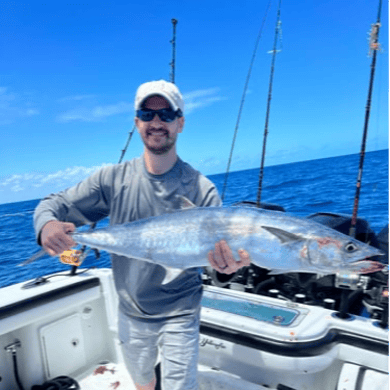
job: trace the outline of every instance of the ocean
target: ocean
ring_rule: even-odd
[[[351,155],[265,167],[262,191],[262,202],[276,204],[284,207],[287,212],[304,217],[319,212],[326,212],[352,214],[359,160],[359,154]],[[31,200],[20,202],[0,205],[0,287],[6,286],[55,272],[68,271],[70,267],[60,263],[57,258],[44,257],[27,266],[21,267],[16,266],[25,260],[40,249],[36,243],[33,228],[33,212],[40,200]],[[367,220],[375,233],[379,233],[388,223],[389,218],[388,201],[388,149],[366,153],[358,216]],[[239,171],[230,173],[224,202],[225,206],[244,200],[256,200],[257,192],[259,168]],[[108,253],[103,253],[99,261],[91,254],[85,260],[82,267],[111,267]],[[225,174],[209,175],[221,194],[222,192]],[[105,226],[108,221],[101,221],[98,226]]]

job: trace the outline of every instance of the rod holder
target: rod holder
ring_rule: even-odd
[[[17,339],[12,343],[5,347],[4,348],[6,352],[14,354],[16,353],[17,348],[19,348],[21,347],[21,343],[20,340]]]

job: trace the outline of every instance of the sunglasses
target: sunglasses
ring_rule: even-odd
[[[166,109],[155,110],[141,109],[136,111],[136,117],[140,119],[145,122],[147,122],[152,121],[156,114],[157,114],[161,121],[166,122],[170,122],[174,121],[177,117],[181,117],[182,115],[180,110],[174,111],[170,108],[166,108]]]

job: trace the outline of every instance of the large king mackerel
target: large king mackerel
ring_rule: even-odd
[[[135,258],[158,264],[166,268],[182,269],[209,265],[207,257],[208,252],[214,249],[215,243],[223,239],[227,242],[234,253],[241,248],[247,250],[253,263],[261,267],[270,269],[273,274],[291,272],[305,272],[323,274],[330,274],[348,270],[359,273],[367,273],[383,269],[382,263],[364,259],[381,254],[379,250],[313,221],[292,216],[285,213],[260,209],[240,207],[209,207],[205,208],[190,208],[125,224],[112,226],[88,232],[74,232],[72,237],[77,243],[131,258]],[[178,273],[167,272],[166,283]]]

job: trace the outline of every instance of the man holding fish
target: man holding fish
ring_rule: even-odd
[[[38,241],[50,255],[55,256],[76,245],[70,234],[78,226],[95,222],[109,216],[111,225],[121,224],[164,214],[178,208],[177,199],[181,197],[200,207],[221,206],[221,201],[215,187],[208,179],[178,157],[176,147],[177,136],[184,128],[184,104],[181,93],[174,84],[161,80],[142,84],[138,89],[135,100],[136,126],[144,144],[144,153],[141,157],[117,165],[104,167],[74,187],[45,198],[36,209],[34,221]],[[138,390],[153,390],[155,386],[154,368],[161,346],[162,384],[164,390],[197,390],[197,369],[200,305],[202,291],[201,272],[199,268],[187,268],[166,283],[167,271],[159,265],[133,258],[112,254],[112,265],[116,288],[119,296],[119,334],[127,367]],[[239,247],[237,262],[225,240],[219,240],[208,254],[208,260],[212,267],[220,272],[229,274],[250,263],[249,254]]]

